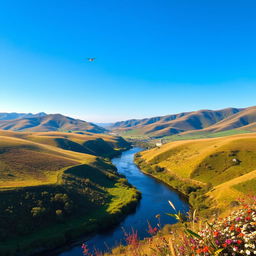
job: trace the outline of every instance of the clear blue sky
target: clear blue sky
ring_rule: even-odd
[[[107,0],[29,0],[9,0],[0,2],[0,111],[60,113],[95,122],[105,122],[135,118],[140,118],[201,109],[217,109],[231,106],[240,107],[256,105],[256,0]],[[96,61],[92,63],[85,61],[86,57],[97,57]]]

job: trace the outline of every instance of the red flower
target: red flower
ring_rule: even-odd
[[[242,240],[237,240],[237,243],[240,244],[242,243]]]
[[[204,253],[209,252],[209,247],[205,246],[202,250],[202,252],[206,252]]]
[[[215,237],[216,237],[220,234],[218,233],[220,232],[217,231],[213,232],[214,236]]]
[[[230,229],[232,232],[235,228],[235,226],[233,224],[231,227],[230,225]]]

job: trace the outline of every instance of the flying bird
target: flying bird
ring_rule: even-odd
[[[88,61],[91,62],[95,61],[96,58],[87,58]]]

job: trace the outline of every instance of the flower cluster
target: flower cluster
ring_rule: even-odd
[[[182,246],[176,247],[179,255],[207,256],[210,255],[236,256],[245,255],[256,255],[256,203],[254,199],[254,202],[249,205],[245,203],[242,208],[238,210],[232,212],[228,217],[215,220],[211,223],[207,223],[205,228],[196,233],[190,230],[186,230],[188,235],[182,241]],[[188,244],[187,249],[188,247],[187,254],[184,254],[184,244]]]
[[[212,222],[198,219],[194,211],[191,217],[185,219],[182,214],[177,212],[174,205],[170,202],[169,203],[176,213],[167,215],[177,218],[183,228],[180,227],[165,233],[160,228],[152,227],[150,223],[148,223],[148,233],[152,236],[140,242],[137,232],[133,230],[129,233],[124,232],[125,240],[128,245],[123,253],[113,254],[110,255],[131,256],[239,256],[256,255],[256,197],[251,196],[249,202],[241,201],[240,207],[224,218],[213,218]],[[101,255],[96,253],[90,254],[86,245],[82,246],[84,255],[88,256]],[[157,227],[161,227],[159,223]]]
[[[216,244],[219,248],[223,248],[223,253],[229,253],[226,255],[256,255],[256,204],[251,205],[246,205],[241,209],[234,212],[226,218],[218,221],[212,225],[213,232],[213,236]]]

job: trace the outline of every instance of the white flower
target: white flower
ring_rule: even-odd
[[[250,255],[252,253],[248,250],[245,251],[247,255]]]

